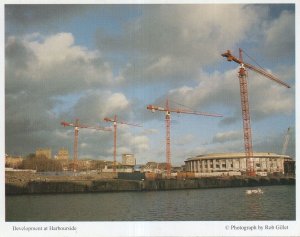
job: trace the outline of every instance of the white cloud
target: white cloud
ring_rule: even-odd
[[[178,101],[183,104],[189,106],[193,108],[198,109],[215,104],[215,103],[229,106],[234,105],[239,103],[239,101],[236,102],[235,97],[239,97],[239,88],[238,83],[236,79],[236,70],[226,71],[223,75],[217,71],[209,74],[202,71],[198,76],[199,80],[199,84],[194,87],[183,86],[177,89],[170,90],[169,96],[171,100]]]
[[[36,38],[32,37],[30,38],[28,37],[26,38],[31,40],[27,42],[30,49],[32,49],[36,56],[39,63],[39,67],[46,67],[52,64],[60,64],[70,60],[70,61],[74,60],[79,59],[83,60],[85,62],[93,58],[95,53],[89,52],[84,48],[79,46],[74,45],[74,36],[70,33],[57,33],[59,34],[52,35],[48,37],[42,42],[38,42]]]
[[[74,106],[73,110],[73,114],[79,118],[83,121],[85,121],[89,123],[102,122],[105,117],[109,117],[113,118],[116,114],[119,119],[126,119],[130,118],[131,114],[131,105],[129,101],[124,94],[120,93],[112,93],[111,91],[93,90],[89,90],[86,94],[82,96]],[[65,116],[70,116],[66,114]]]
[[[7,39],[6,46],[6,92],[25,89],[39,93],[55,95],[63,95],[85,89],[91,86],[112,85],[120,80],[120,76],[114,77],[110,65],[102,59],[99,51],[92,51],[85,48],[74,43],[74,36],[70,33],[60,33],[41,38],[39,34],[34,33],[32,37],[26,36],[19,38],[11,36]]]
[[[159,57],[158,61],[155,60],[152,64],[145,69],[146,74],[150,74],[154,72],[158,72],[160,74],[165,74],[166,71],[169,72],[172,65],[172,58],[168,56],[164,56],[160,58]]]
[[[294,78],[293,73],[291,73],[294,69],[290,68],[285,70],[289,71],[291,77],[289,78],[290,84],[293,88],[288,89],[258,74],[252,73],[249,76],[249,90],[250,106],[251,116],[256,119],[281,115],[290,115],[295,112],[295,100],[294,95],[295,93],[293,85],[294,83]],[[280,73],[284,76],[285,77],[284,73]]]
[[[84,143],[80,143],[79,146],[81,148],[87,148],[89,145],[88,144],[83,142]]]
[[[139,134],[144,135],[158,134],[159,132],[159,130],[157,129],[143,129],[143,131]]]
[[[230,70],[222,74],[220,72],[216,71],[210,74],[202,72],[199,76],[199,84],[192,88],[192,87],[183,86],[179,88],[171,90],[170,91],[169,97],[175,101],[179,101],[183,104],[200,111],[204,108],[208,108],[212,106],[222,106],[228,108],[227,112],[232,113],[234,110],[234,115],[224,114],[224,118],[227,122],[229,116],[240,117],[241,116],[240,101],[240,90],[237,75],[238,68]],[[295,111],[294,93],[294,89],[288,89],[279,85],[268,79],[254,73],[249,74],[248,87],[250,106],[251,119],[261,119],[278,115],[290,115]],[[233,123],[237,119],[231,119]],[[293,81],[293,78],[288,78],[292,81]],[[291,67],[289,70],[293,70]]]
[[[130,151],[133,153],[141,153],[145,152],[149,150],[149,145],[150,141],[147,135],[140,135],[133,132],[139,132],[138,130],[141,128],[136,128],[131,126],[119,125],[118,128],[118,142],[121,146],[125,146],[130,147]]]
[[[91,50],[80,45],[71,33],[61,32],[46,36],[38,33],[18,37],[9,35],[6,41],[6,69],[5,99],[6,107],[6,138],[8,151],[31,151],[37,146],[51,146],[55,149],[63,144],[73,149],[73,129],[59,126],[60,118],[73,121],[77,116],[82,122],[93,125],[111,126],[103,122],[103,117],[117,115],[120,119],[135,123],[134,119],[137,111],[133,100],[127,97],[123,88],[115,88],[114,85],[135,86],[140,82],[147,93],[152,93],[155,97],[156,91],[147,90],[150,83],[164,84],[163,89],[173,88],[168,92],[174,100],[200,111],[215,112],[214,108],[220,108],[226,112],[224,119],[228,122],[241,121],[240,99],[236,65],[226,72],[215,69],[216,63],[223,60],[220,55],[225,49],[233,49],[249,40],[257,47],[257,37],[261,40],[260,44],[278,56],[293,52],[293,13],[283,12],[278,19],[267,18],[266,7],[251,5],[215,5],[194,4],[196,5],[150,5],[142,9],[139,19],[133,18],[122,23],[124,27],[118,36],[99,30],[98,41],[99,50]],[[278,115],[291,115],[294,111],[294,89],[287,90],[263,78],[251,76],[249,83],[251,119],[256,120]],[[158,146],[151,152],[149,135],[162,132],[151,128],[148,132],[133,131],[125,126],[119,126],[118,135],[118,152],[134,152],[139,159],[154,159],[164,161],[165,146]],[[81,130],[79,136],[80,142],[87,145],[80,147],[80,154],[111,159],[113,139],[112,132],[96,132]],[[226,135],[219,134],[214,138],[220,141],[213,147],[209,145],[195,149],[184,147],[171,149],[174,160],[182,163],[188,154],[218,151],[232,151],[243,150],[242,141],[235,140],[230,144],[220,142]],[[295,76],[293,65],[289,68],[283,65],[277,72],[283,72],[283,79],[294,84]],[[65,98],[64,103],[70,104],[63,114],[52,114],[59,102],[55,99],[59,96]],[[23,18],[28,20],[28,16],[21,9],[31,10],[32,6],[22,7],[10,20]],[[33,11],[33,18],[41,17],[40,12],[46,12],[40,6],[38,12]],[[57,8],[53,9],[46,15],[53,20],[53,14],[57,14]],[[166,81],[172,81],[172,87],[166,87]],[[78,94],[75,100],[65,96]],[[134,89],[135,96],[140,97],[140,91]],[[143,107],[143,111],[153,118],[152,114]],[[186,141],[192,140],[192,136],[186,136]],[[47,25],[47,18],[40,20]],[[230,138],[235,134],[226,134]],[[205,66],[210,72],[204,71]],[[112,61],[106,61],[110,56]],[[113,61],[120,55],[120,59]]]
[[[135,154],[134,155],[138,161],[138,163],[145,163],[146,159],[147,153],[149,150],[150,144],[149,146],[150,141],[148,137],[146,136],[141,135],[137,135],[131,132],[127,129],[124,129],[123,125],[119,125],[121,126],[118,126],[117,137],[117,160],[119,160],[122,154],[129,153]],[[106,148],[106,152],[112,156],[114,148],[113,147],[113,141],[111,136],[111,140],[110,144],[111,144],[107,150]]]
[[[212,142],[215,143],[222,143],[231,142],[238,139],[242,139],[243,137],[241,133],[242,132],[234,131],[229,131],[225,132],[222,132],[218,133],[213,137]]]
[[[118,111],[122,111],[128,109],[129,105],[129,101],[127,99],[124,94],[120,93],[114,93],[110,95],[110,96],[106,98],[106,102],[103,109],[104,110],[103,113],[104,114],[118,113]]]
[[[48,147],[52,145],[53,149],[58,149],[63,143],[68,147],[72,147],[73,135],[67,132],[62,132],[64,128],[61,128],[60,119],[73,121],[78,116],[81,121],[93,126],[98,124],[110,108],[112,112],[120,111],[123,112],[129,107],[129,102],[123,94],[119,93],[104,92],[101,98],[101,92],[93,96],[99,100],[97,102],[90,100],[83,103],[79,101],[74,107],[68,108],[61,114],[53,112],[57,106],[61,103],[56,97],[79,93],[83,95],[89,94],[87,90],[92,87],[113,85],[116,81],[112,74],[109,64],[102,59],[98,51],[89,50],[76,44],[73,35],[69,33],[60,33],[48,36],[44,36],[36,33],[22,37],[8,37],[6,42],[5,87],[6,130],[7,152],[13,151],[34,152],[34,150],[42,145]],[[74,104],[70,96],[64,103]],[[100,152],[96,149],[91,149],[91,153],[96,152]],[[84,104],[85,108],[80,108],[80,103]],[[83,134],[79,137],[87,139]],[[98,115],[90,118],[89,115]],[[106,107],[103,111],[103,103]],[[23,142],[26,135],[26,143]],[[74,113],[78,110],[79,114]]]
[[[136,152],[141,153],[149,150],[149,138],[146,136],[134,136],[130,141],[130,143],[133,147],[134,150],[136,150]]]
[[[99,30],[97,37],[99,48],[108,54],[116,50],[123,53],[128,56],[131,66],[126,69],[123,76],[137,84],[141,79],[145,83],[149,83],[149,81],[159,81],[163,75],[164,80],[170,80],[174,81],[192,78],[201,66],[203,67],[215,62],[220,59],[220,52],[234,46],[248,36],[253,28],[260,22],[261,17],[265,15],[265,8],[258,8],[248,5],[234,5],[197,4],[193,5],[162,5],[145,7],[142,16],[134,21],[131,21],[125,25],[125,32],[117,38],[113,35],[102,34]]]
[[[149,10],[145,16],[137,23],[141,26],[136,33],[140,37],[145,34],[152,37],[140,42],[140,47],[145,47],[148,52],[156,53],[160,55],[167,55],[166,52],[177,57],[190,57],[200,59],[200,62],[207,62],[213,59],[219,54],[216,51],[221,47],[231,46],[236,42],[245,37],[246,32],[250,30],[252,25],[257,22],[260,11],[256,11],[253,7],[242,5],[201,5],[164,5]],[[235,22],[235,27],[232,27],[232,22]]]

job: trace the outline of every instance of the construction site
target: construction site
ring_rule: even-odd
[[[52,173],[40,172],[49,170],[40,170],[30,167],[25,171],[23,165],[21,169],[15,169],[23,162],[19,158],[16,164],[12,158],[6,157],[7,163],[6,181],[8,193],[29,192],[43,192],[41,187],[45,187],[50,192],[73,192],[74,190],[89,191],[103,190],[108,191],[168,189],[232,186],[280,184],[295,184],[295,161],[285,153],[289,142],[290,134],[290,127],[283,140],[282,155],[269,152],[253,152],[252,135],[248,94],[247,71],[251,70],[283,87],[290,88],[290,86],[262,68],[255,67],[243,60],[243,50],[239,48],[239,57],[234,56],[229,49],[221,55],[229,62],[236,62],[239,66],[238,76],[239,82],[242,116],[244,152],[232,153],[201,154],[194,157],[184,157],[186,163],[179,167],[172,166],[171,137],[170,133],[171,127],[171,114],[179,114],[203,116],[215,118],[224,116],[220,114],[199,112],[187,109],[174,108],[169,105],[170,100],[166,99],[164,107],[150,104],[145,108],[152,112],[163,112],[165,116],[165,160],[160,163],[150,162],[138,166],[133,154],[122,154],[122,162],[117,162],[118,135],[118,126],[125,124],[129,126],[142,127],[142,125],[120,120],[116,114],[113,118],[104,117],[104,121],[112,125],[108,127],[92,126],[82,123],[77,119],[73,122],[62,121],[61,126],[74,129],[74,136],[73,157],[69,158],[69,150],[63,147],[56,156],[57,166],[53,165]],[[113,132],[113,159],[109,161],[81,160],[78,156],[78,138],[80,129],[92,129],[101,132]],[[48,159],[52,159],[51,149],[37,149],[34,159],[41,157]],[[70,183],[65,188],[62,183],[66,181]],[[123,183],[119,180],[128,180],[129,183]],[[144,183],[152,181],[155,183]]]

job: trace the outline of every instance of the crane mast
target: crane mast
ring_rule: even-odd
[[[166,127],[166,161],[167,177],[170,177],[171,169],[171,151],[170,134],[170,125],[171,121],[170,116],[170,112],[168,98],[166,101],[166,113],[165,117]]]
[[[74,152],[73,156],[74,154],[74,159],[73,161],[74,165],[73,169],[75,170],[75,167],[77,167],[78,161],[78,141],[79,129],[78,125],[79,127],[79,121],[80,120],[76,119],[74,129]]]
[[[153,112],[157,111],[164,112],[165,112],[166,133],[166,164],[167,178],[170,178],[171,172],[171,144],[170,131],[171,113],[179,113],[190,114],[207,116],[216,117],[222,117],[222,115],[201,112],[197,112],[189,110],[173,109],[170,108],[168,99],[166,99],[166,101],[165,108],[159,106],[153,105],[149,105],[148,104],[147,109]]]
[[[141,127],[140,125],[136,124],[129,123],[122,121],[118,121],[117,115],[114,115],[114,118],[110,118],[106,117],[104,119],[105,122],[109,122],[113,123],[114,131],[114,142],[113,159],[113,172],[116,172],[116,162],[117,146],[117,124],[124,124],[132,126]]]
[[[61,125],[65,127],[68,126],[74,127],[74,141],[73,164],[73,170],[75,173],[77,166],[78,168],[78,142],[79,128],[85,128],[98,130],[107,131],[111,131],[111,129],[110,128],[95,126],[90,126],[82,124],[79,123],[79,119],[77,119],[76,118],[75,123],[71,123],[63,121],[62,120]]]
[[[239,53],[239,57],[241,62],[240,65],[238,76],[239,77],[240,89],[241,104],[242,112],[243,123],[244,137],[244,142],[245,154],[247,158],[246,161],[247,171],[248,175],[253,176],[255,175],[253,157],[252,139],[251,126],[249,107],[249,101],[248,90],[247,77],[246,70],[243,63],[242,55],[242,51],[240,49]]]
[[[244,52],[240,47],[239,52],[239,59],[232,55],[230,50],[227,50],[225,53],[221,54],[223,57],[227,58],[227,61],[233,61],[239,64],[240,66],[239,70],[238,75],[240,86],[240,90],[241,104],[243,123],[244,141],[244,145],[246,160],[246,167],[247,175],[251,176],[255,176],[256,174],[253,158],[252,135],[251,125],[250,118],[249,101],[248,90],[247,73],[246,68],[254,71],[266,77],[267,78],[272,80],[285,87],[290,88],[290,86],[273,75],[260,68],[258,68],[250,64],[244,62],[242,53]]]
[[[286,153],[287,148],[290,136],[290,126],[287,130],[283,146],[282,151],[282,155],[285,155]]]

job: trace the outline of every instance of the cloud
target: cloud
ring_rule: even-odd
[[[144,135],[140,135],[136,134],[136,130],[130,131],[134,128],[129,128],[129,126],[120,125],[118,126],[117,135],[117,160],[119,160],[122,154],[127,153],[132,153],[139,162],[140,163],[146,163],[145,154],[149,151],[150,147],[150,141],[148,137]],[[106,152],[112,156],[113,152],[113,136],[111,135],[110,143],[111,144],[106,146]]]
[[[107,102],[105,105],[105,112],[106,114],[111,113],[118,112],[116,111],[124,110],[128,109],[129,103],[129,102],[125,96],[121,93],[114,93],[109,97],[107,98]]]
[[[41,68],[53,64],[60,64],[64,63],[69,60],[71,61],[80,60],[83,62],[87,62],[88,60],[92,59],[97,56],[95,52],[88,52],[84,47],[74,45],[74,36],[70,33],[58,33],[44,38],[43,42],[39,42],[35,34],[31,37],[25,36],[25,39],[30,41],[27,41],[29,48],[31,48],[35,54],[39,62]]]
[[[226,132],[222,132],[218,133],[213,137],[212,142],[215,143],[224,143],[229,142],[239,139],[243,138],[242,137],[242,136],[241,132],[233,131],[230,131]]]
[[[181,137],[180,141],[176,141],[175,144],[175,145],[179,145],[181,146],[186,145],[194,141],[195,138],[193,134],[186,134],[185,136]]]
[[[285,78],[280,80],[288,81],[292,88],[288,89],[258,74],[253,73],[249,74],[249,94],[251,117],[258,120],[268,117],[284,115],[290,115],[295,112],[295,97],[294,99],[295,91],[294,85],[295,81],[295,76],[293,75],[294,69],[291,67],[287,67],[279,74]],[[290,77],[286,79],[286,75],[289,75]]]
[[[72,115],[76,115],[82,123],[92,126],[113,127],[112,123],[106,123],[103,121],[104,117],[108,117],[113,118],[116,113],[118,121],[124,121],[130,123],[135,123],[129,119],[133,116],[131,110],[131,103],[124,94],[117,92],[114,93],[110,91],[96,90],[88,90],[78,101],[75,105],[71,108],[72,112],[65,113],[60,116],[71,119]],[[80,153],[87,157],[97,157],[103,159],[112,160],[113,156],[113,132],[100,131],[96,131],[88,129],[80,129],[80,140],[84,145],[80,147]],[[132,153],[140,159],[144,158],[144,152],[148,151],[150,146],[150,141],[147,135],[140,131],[141,127],[134,127],[124,124],[118,124],[117,129],[117,159],[119,160],[123,153]],[[69,139],[73,138],[71,133]]]
[[[282,11],[278,18],[270,22],[265,27],[264,44],[264,48],[263,46],[264,51],[268,57],[272,58],[273,57],[285,57],[291,55],[295,55],[295,13],[290,11]]]
[[[125,24],[123,29],[118,36],[99,30],[96,37],[97,45],[100,50],[105,52],[107,57],[115,51],[128,56],[130,60],[130,65],[124,73],[125,78],[135,83],[141,82],[146,84],[152,81],[159,81],[163,77],[165,81],[169,80],[173,82],[180,80],[193,78],[198,71],[199,67],[203,67],[216,62],[220,57],[220,52],[225,49],[231,48],[246,37],[251,32],[251,28],[258,23],[261,15],[265,14],[263,8],[256,8],[252,6],[244,5],[210,5],[200,4],[198,5],[163,5],[147,6],[142,9],[143,14],[138,18]],[[232,27],[232,22],[235,22],[234,27]]]
[[[199,81],[198,85],[191,87],[183,86],[169,91],[169,98],[175,101],[179,101],[183,104],[200,111],[204,109],[208,109],[214,106],[222,108],[227,107],[227,114],[224,114],[224,119],[220,122],[224,125],[229,124],[241,119],[240,90],[237,75],[238,69],[236,68],[222,73],[217,71],[210,73],[201,72],[199,76]],[[249,74],[248,85],[250,109],[251,119],[259,120],[274,116],[283,115],[291,115],[295,110],[294,93],[294,89],[288,89],[277,84],[262,76],[253,73]],[[289,71],[290,76],[289,80],[294,84],[293,69],[287,66],[286,71]]]
[[[203,71],[200,72],[198,76],[198,84],[194,86],[184,86],[174,89],[170,90],[168,96],[170,100],[182,104],[191,108],[195,111],[217,113],[211,109],[215,106],[222,107],[222,111],[226,106],[227,110],[227,114],[224,114],[225,121],[230,115],[229,113],[232,111],[236,111],[240,108],[239,89],[238,81],[234,80],[236,77],[236,70],[231,70],[223,73],[216,71],[211,73],[207,73]],[[221,112],[217,111],[219,114]]]
[[[172,65],[172,58],[168,56],[164,56],[160,58],[158,58],[158,61],[151,64],[145,69],[145,73],[147,74],[151,74],[151,73],[155,72],[161,75],[163,75],[169,73],[170,73],[170,69]]]
[[[214,153],[221,153],[240,152],[244,152],[244,148],[243,139],[238,140],[238,139],[228,143],[214,143],[210,145],[203,146],[199,146],[192,149],[190,153],[194,156],[198,155]]]
[[[92,126],[112,126],[103,122],[104,117],[116,114],[123,119],[131,119],[131,103],[123,93],[100,89],[96,87],[103,87],[108,88],[114,84],[114,79],[109,64],[104,61],[98,51],[90,51],[83,47],[75,45],[73,35],[68,33],[59,33],[48,37],[37,34],[21,38],[15,37],[9,37],[6,43],[6,86],[5,90],[6,120],[6,152],[25,155],[40,147],[51,147],[54,155],[61,146],[68,148],[72,157],[74,136],[72,127],[63,128],[60,124],[61,119],[71,122],[78,117],[82,123]],[[79,133],[79,157],[86,157],[111,160],[113,155],[108,148],[113,146],[112,132],[95,131],[82,128]],[[131,143],[126,143],[119,139],[121,146],[138,154],[148,149],[148,141],[146,136],[130,134]],[[121,138],[124,131],[120,130]]]
[[[191,155],[189,156],[194,156],[203,154],[216,153],[240,152],[244,152],[244,141],[243,137],[242,132],[234,131],[227,131],[229,132],[217,133],[213,138],[212,143],[196,147],[192,149],[185,153]],[[253,138],[253,152],[273,152],[279,154],[281,154],[284,141],[286,135],[286,131],[282,132],[277,129],[270,132],[266,134],[262,134],[256,133]],[[295,132],[294,128],[291,128],[289,141],[286,154],[294,158],[295,156]]]
[[[268,18],[267,5],[215,5],[165,5],[160,5],[137,5],[129,14],[127,10],[133,6],[113,6],[95,5],[82,8],[74,5],[48,5],[5,5],[6,16],[5,69],[6,149],[8,153],[13,151],[25,154],[33,151],[38,147],[53,147],[53,152],[64,145],[72,151],[74,135],[72,128],[59,126],[61,119],[73,121],[77,116],[83,124],[109,126],[102,121],[104,117],[117,115],[120,119],[135,123],[146,122],[154,118],[153,114],[146,110],[144,103],[149,97],[155,104],[164,105],[165,98],[156,98],[167,93],[171,99],[199,111],[224,113],[222,123],[232,130],[237,129],[231,126],[238,120],[241,126],[241,116],[239,86],[237,76],[237,67],[224,62],[218,69],[214,67],[222,60],[220,53],[227,49],[232,49],[249,41],[256,47],[258,41],[265,48],[279,55],[291,56],[292,50],[292,27],[293,13],[284,11],[278,18]],[[293,88],[288,90],[254,74],[250,74],[249,81],[250,109],[252,122],[274,116],[289,116],[294,113],[295,73],[294,65],[288,66],[289,62],[270,69],[279,74],[283,80],[291,84]],[[156,144],[166,141],[164,137],[159,141],[150,140],[151,136],[157,138],[162,131],[153,129],[140,130],[123,125],[118,127],[118,152],[133,152],[140,162],[148,160],[165,161],[165,148]],[[91,14],[105,15],[105,20],[113,26],[100,28],[96,36],[98,50],[92,50],[76,43],[79,39],[75,39],[72,33],[61,31],[66,25],[60,24],[69,20],[70,26],[78,20],[84,20],[88,9],[95,9]],[[80,156],[84,156],[112,160],[113,133],[81,129],[79,134]],[[172,160],[182,163],[188,154],[221,151],[238,151],[243,150],[242,140],[233,140],[230,144],[222,141],[233,138],[235,134],[216,134],[214,144],[198,145],[197,149],[185,146],[172,147]],[[187,143],[193,139],[188,135],[178,143]],[[163,127],[164,116],[162,112],[158,117]],[[149,127],[157,127],[154,121],[150,121]],[[43,29],[47,29],[47,35],[41,33]],[[19,35],[23,32],[35,32],[29,34]],[[150,145],[157,146],[153,150]]]
[[[149,138],[146,136],[136,136],[129,140],[130,142],[131,147],[133,147],[133,151],[139,154],[143,154],[142,153],[149,150]]]
[[[158,134],[159,132],[159,130],[157,129],[150,128],[152,129],[143,129],[143,131],[139,134],[143,135],[147,135]]]
[[[60,33],[43,38],[42,42],[39,38],[30,38],[29,42],[27,37],[20,38],[12,36],[8,38],[6,44],[6,93],[13,93],[20,88],[24,88],[38,93],[57,95],[64,95],[86,89],[92,86],[110,85],[116,83],[119,77],[114,77],[110,65],[102,59],[99,51],[90,51],[83,47],[74,44],[74,38],[72,34],[68,33]]]
[[[84,95],[80,98],[73,108],[73,114],[77,116],[81,119],[87,122],[96,122],[94,121],[103,122],[104,117],[112,117],[116,115],[121,118],[125,119],[130,118],[130,103],[123,93],[113,93],[109,91],[95,90],[90,90]]]
[[[232,117],[229,116],[224,118],[220,121],[220,125],[223,126],[225,126],[233,124],[234,124],[240,119],[236,116],[234,116]]]
[[[70,20],[79,14],[83,14],[92,7],[88,5],[82,5],[60,4],[59,5],[53,4],[46,4],[48,5],[40,4],[15,4],[9,4],[5,6],[5,16],[6,32],[8,33],[11,26],[12,26],[19,32],[25,32],[29,28],[31,29],[40,26],[46,27],[48,31],[51,29],[57,29],[62,22],[66,22]]]
[[[112,131],[101,131],[90,129],[80,129],[78,138],[79,148],[78,152],[80,158],[86,157],[90,158],[97,159],[113,160],[113,149],[114,151],[113,142],[113,136],[114,136]],[[149,151],[150,144],[150,140],[147,136],[138,134],[140,128],[133,128],[129,126],[123,125],[118,125],[117,132],[117,160],[121,162],[121,155],[125,153],[133,153],[140,163],[146,162],[144,153]],[[72,127],[61,127],[59,134],[61,138],[60,140],[62,144],[69,148],[71,154],[73,151],[73,145],[74,133]],[[81,123],[85,123],[84,119]]]
[[[262,136],[258,137],[254,142],[253,146],[256,152],[274,152],[278,154],[282,154],[282,150],[286,135],[286,131],[282,131],[280,132],[271,132]],[[291,127],[289,141],[287,145],[286,155],[288,155],[295,159],[295,131],[295,127]]]
[[[95,126],[110,112],[115,113],[120,112],[122,116],[127,114],[126,109],[130,108],[130,103],[123,93],[97,90],[97,87],[114,85],[115,81],[110,65],[102,59],[99,51],[92,51],[76,44],[73,35],[69,33],[59,33],[48,36],[44,36],[37,33],[20,37],[12,36],[7,38],[5,47],[5,101],[6,153],[12,152],[26,154],[34,151],[39,147],[51,147],[55,150],[63,144],[67,147],[72,147],[73,135],[61,131],[65,130],[60,125],[61,119],[74,121],[77,116],[85,123]],[[96,149],[90,149],[90,155],[100,154]],[[95,139],[85,144],[97,144]],[[94,92],[89,88],[95,88]],[[101,144],[107,144],[104,140]]]

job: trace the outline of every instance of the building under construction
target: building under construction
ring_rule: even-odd
[[[247,157],[245,153],[216,153],[214,154],[201,155],[194,157],[190,158],[185,161],[186,171],[196,173],[200,176],[210,176],[233,175],[241,175],[246,174],[247,170],[247,163],[246,161]],[[285,174],[285,162],[293,161],[290,157],[286,155],[280,155],[273,153],[254,153],[252,158],[256,174],[259,175],[264,176],[272,174]]]

